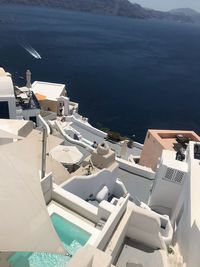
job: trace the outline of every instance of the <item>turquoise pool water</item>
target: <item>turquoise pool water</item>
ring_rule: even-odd
[[[57,233],[64,246],[72,255],[86,243],[90,237],[90,234],[66,220],[62,217],[54,213],[51,217],[52,222]],[[38,253],[20,252],[16,252],[9,257],[8,262],[11,267],[65,267],[67,262],[71,259],[67,256],[64,256],[56,254],[44,253]]]

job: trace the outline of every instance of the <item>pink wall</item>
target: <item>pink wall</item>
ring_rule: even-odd
[[[157,166],[158,158],[161,157],[162,151],[164,149],[170,150],[174,150],[173,145],[174,147],[174,143],[178,143],[176,141],[176,136],[180,134],[186,137],[188,137],[193,141],[200,141],[200,138],[195,132],[191,131],[185,131],[165,130],[148,130],[145,140],[144,145],[139,164],[143,166],[149,167],[153,170],[156,171]]]

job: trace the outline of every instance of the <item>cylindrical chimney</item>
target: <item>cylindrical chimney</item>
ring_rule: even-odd
[[[31,72],[32,71],[28,70],[26,72],[26,83],[27,81],[26,86],[27,88],[31,88]]]

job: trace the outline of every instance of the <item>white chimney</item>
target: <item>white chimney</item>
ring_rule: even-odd
[[[32,87],[31,84],[31,74],[30,70],[27,70],[26,73],[26,83],[27,81],[26,86],[27,88],[31,88]]]

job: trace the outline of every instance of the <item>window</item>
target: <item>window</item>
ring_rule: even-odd
[[[7,119],[11,118],[10,117],[9,115],[9,111],[8,102],[7,101],[4,101],[0,102],[0,118]]]
[[[32,121],[36,124],[37,124],[37,121],[36,116],[31,116],[30,119]]]

